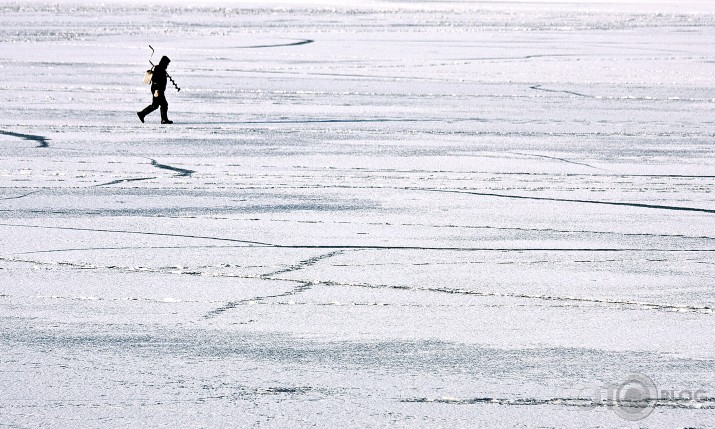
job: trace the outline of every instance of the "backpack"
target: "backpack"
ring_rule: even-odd
[[[144,84],[151,84],[151,83],[153,76],[153,69],[151,69],[146,71],[144,77],[144,81],[143,79]]]

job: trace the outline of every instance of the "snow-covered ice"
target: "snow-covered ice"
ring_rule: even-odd
[[[95,2],[0,0],[0,427],[610,427],[712,427],[715,417],[715,148],[715,5],[699,1],[567,2],[438,1],[236,3],[224,1]],[[650,377],[659,389],[652,414],[636,422],[621,419],[611,403],[597,400],[632,373]],[[182,91],[166,90],[173,126],[161,126],[157,111],[140,124],[135,113],[151,101],[142,75],[149,65],[150,45],[173,60],[168,70]]]

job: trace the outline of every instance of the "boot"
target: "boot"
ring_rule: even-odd
[[[161,117],[161,124],[173,124],[173,121],[169,120],[167,116],[168,110],[168,108],[162,108],[160,109]]]
[[[139,112],[137,112],[137,114],[141,122],[143,123],[145,122],[144,120],[145,116],[154,111],[156,109],[151,105],[150,105],[146,107],[146,108]]]

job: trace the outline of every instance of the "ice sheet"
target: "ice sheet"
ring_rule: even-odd
[[[715,419],[715,291],[715,161],[713,146],[715,12],[709,2],[406,2],[182,2],[62,2],[0,1],[0,426],[15,427],[588,427],[708,427]],[[632,373],[648,376],[658,387],[653,413],[635,423],[623,419],[601,398]],[[150,45],[173,60],[168,70],[182,90],[167,89],[171,126],[160,126],[158,111],[141,124],[135,114],[151,100],[142,75],[149,65]]]

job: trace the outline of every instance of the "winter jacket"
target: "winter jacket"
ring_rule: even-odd
[[[163,93],[166,89],[167,81],[166,69],[170,63],[170,59],[164,55],[158,64],[154,67],[151,88],[152,93],[158,91]]]

